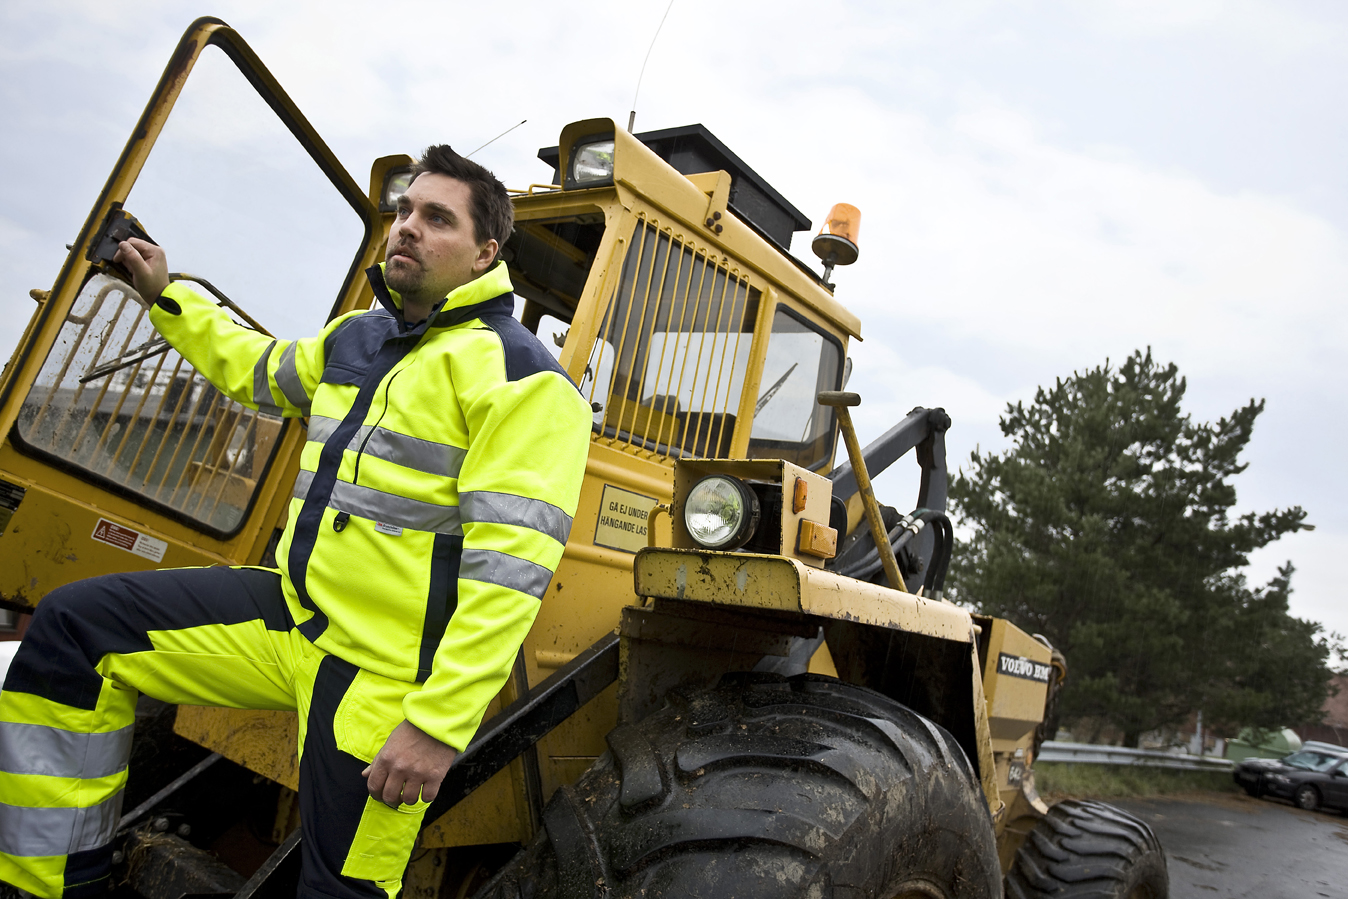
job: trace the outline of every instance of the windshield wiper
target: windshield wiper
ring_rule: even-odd
[[[799,363],[793,363],[783,375],[760,397],[756,403],[754,413],[755,418],[778,391],[793,372],[797,368]]]

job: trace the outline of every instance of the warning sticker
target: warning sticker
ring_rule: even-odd
[[[649,515],[657,503],[655,499],[606,484],[602,494],[594,544],[630,553],[634,553],[647,546],[647,526]]]
[[[124,550],[155,562],[161,562],[167,549],[167,543],[100,517],[92,534],[93,539]]]

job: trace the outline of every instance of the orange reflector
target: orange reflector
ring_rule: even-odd
[[[830,559],[836,557],[837,539],[837,531],[831,527],[802,519],[798,535],[797,552],[823,559]]]

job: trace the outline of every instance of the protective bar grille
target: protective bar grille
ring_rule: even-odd
[[[730,452],[761,293],[741,270],[641,213],[624,259],[618,288],[607,309],[581,385],[589,400],[600,405],[595,424],[601,439],[625,451],[656,457],[723,456]]]
[[[153,330],[145,308],[121,282],[98,274],[88,282],[72,308],[18,415],[18,432],[25,447],[48,453],[102,480],[133,491],[152,504],[165,506],[208,528],[229,532],[241,522],[284,422],[280,417],[251,411],[220,393]]]

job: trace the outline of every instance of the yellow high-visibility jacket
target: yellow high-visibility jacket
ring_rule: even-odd
[[[385,285],[381,265],[366,271],[382,308],[339,316],[315,338],[284,342],[237,325],[219,306],[180,283],[170,284],[151,311],[151,322],[172,345],[222,392],[250,408],[309,418],[308,437],[277,557],[287,601],[299,630],[318,647],[379,675],[424,684],[403,701],[404,716],[423,731],[460,750],[467,746],[488,704],[503,685],[563,552],[580,494],[593,413],[573,384],[538,340],[512,317],[514,296],[505,265],[501,263],[453,292],[417,327],[404,326],[400,298]]]

